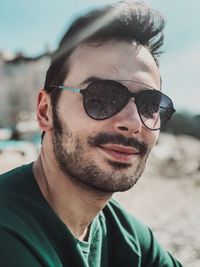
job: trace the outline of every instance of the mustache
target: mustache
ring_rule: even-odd
[[[87,139],[89,145],[94,146],[98,146],[108,144],[114,144],[132,147],[137,149],[143,155],[145,155],[148,151],[148,145],[143,142],[138,140],[135,138],[128,138],[122,135],[118,134],[115,135],[111,134],[104,133],[100,133],[94,137],[89,137],[88,140]]]

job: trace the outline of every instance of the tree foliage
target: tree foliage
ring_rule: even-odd
[[[184,112],[186,113],[175,113],[171,120],[163,127],[162,131],[164,132],[168,132],[172,133],[176,135],[184,134],[186,135],[190,135],[199,139],[200,139],[200,115],[192,115],[188,113]]]

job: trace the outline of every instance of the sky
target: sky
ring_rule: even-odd
[[[167,21],[165,32],[165,44],[163,48],[164,52],[161,58],[160,69],[163,81],[163,92],[169,95],[174,101],[175,106],[178,111],[187,111],[200,114],[200,88],[199,84],[200,68],[200,29],[199,31],[200,19],[199,11],[200,9],[200,0],[194,0],[187,1],[181,0],[147,0],[142,2],[144,2],[162,13]],[[118,1],[100,0],[41,0],[1,0],[0,15],[0,51],[15,52],[22,52],[29,56],[36,56],[44,52],[47,47],[52,50],[56,48],[60,39],[74,18],[95,7],[101,6],[107,3],[117,2]]]

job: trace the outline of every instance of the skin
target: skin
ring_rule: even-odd
[[[102,209],[115,191],[125,191],[135,184],[140,175],[143,170],[148,154],[157,141],[159,133],[159,131],[152,131],[143,126],[133,99],[116,115],[106,120],[98,121],[92,119],[85,113],[82,102],[82,95],[68,91],[62,91],[57,108],[57,115],[62,127],[62,132],[58,137],[55,127],[49,95],[44,90],[40,90],[38,95],[37,112],[37,117],[41,130],[46,132],[44,138],[39,158],[34,164],[33,169],[35,178],[42,193],[49,204],[55,212],[68,227],[74,236],[81,240],[87,238],[88,232],[88,227],[93,219]],[[89,77],[94,76],[102,79],[123,80],[132,80],[144,83],[159,90],[160,86],[160,74],[153,58],[147,49],[139,46],[134,43],[130,44],[125,42],[110,41],[98,46],[91,44],[85,44],[80,46],[72,53],[70,61],[70,70],[64,82],[65,85],[80,88],[84,88],[89,84],[84,82]],[[145,155],[141,155],[136,147],[106,144],[101,147],[88,145],[87,138],[96,136],[102,132],[108,134],[124,136],[127,140],[132,138],[146,145],[147,151]],[[76,152],[75,138],[79,138],[79,141],[81,149],[76,156],[80,165],[76,165],[72,168],[73,174],[65,170],[60,166],[56,154],[58,142],[63,152],[72,154]],[[79,172],[81,168],[90,162],[106,175],[102,176],[99,180],[99,184],[95,186],[91,184],[92,177],[86,182],[87,176],[81,180]],[[135,83],[129,82],[123,83],[131,90],[136,91],[143,89],[136,87]],[[118,167],[120,163],[124,167]]]

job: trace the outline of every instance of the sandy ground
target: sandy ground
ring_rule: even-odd
[[[124,193],[119,193],[115,194],[115,198],[129,211],[152,229],[156,237],[163,246],[182,262],[183,266],[196,267],[200,267],[200,184],[200,177],[199,173],[192,176],[185,176],[173,178],[162,178],[154,176],[150,173],[146,172],[136,185],[130,190]],[[0,173],[22,164],[25,160],[21,155],[16,161],[16,155],[4,156],[0,155]]]
[[[200,267],[200,208],[199,204],[200,200],[200,184],[196,178],[197,177],[167,178],[150,177],[144,175],[135,187],[124,193],[117,193],[115,197],[122,203],[124,207],[152,229],[158,241],[184,265],[182,266],[196,267]]]

